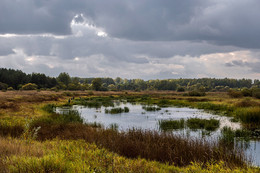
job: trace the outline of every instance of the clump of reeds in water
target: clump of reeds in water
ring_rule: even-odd
[[[219,128],[219,120],[213,119],[208,119],[210,120],[205,119],[195,118],[191,118],[187,120],[182,119],[178,120],[161,120],[158,122],[159,124],[160,129],[164,131],[171,130],[182,129],[187,127],[193,130],[202,129],[204,129],[208,131],[213,131]]]
[[[117,108],[105,109],[105,113],[110,114],[115,114],[124,113],[128,113],[129,112],[129,108],[127,107],[123,107],[125,108],[118,107],[120,108]]]
[[[163,133],[154,131],[135,129],[127,130],[129,131],[119,132],[112,128],[110,129],[94,128],[86,124],[78,118],[78,113],[74,112],[70,112],[67,114],[56,114],[46,117],[41,117],[38,122],[37,120],[32,124],[32,128],[42,126],[38,133],[37,140],[46,140],[55,138],[66,139],[82,139],[89,143],[94,143],[120,155],[130,158],[144,158],[150,160],[154,160],[165,163],[173,163],[177,166],[186,166],[191,164],[191,162],[196,162],[202,164],[206,164],[210,161],[215,162],[223,161],[229,167],[242,167],[246,165],[246,157],[242,150],[238,150],[234,148],[227,147],[226,143],[219,142],[215,140],[210,141],[204,139],[188,138],[184,135],[178,135],[171,133]],[[75,118],[64,118],[65,115],[71,116]],[[57,116],[61,116],[63,118],[55,117]]]
[[[158,111],[162,109],[160,107],[152,106],[143,106],[142,108],[147,111]]]
[[[204,129],[209,131],[213,131],[217,129],[217,127],[218,129],[220,124],[219,120],[213,119],[208,119],[210,120],[205,119],[195,118],[190,118],[189,120],[188,118],[186,125],[187,123],[187,127],[189,127],[191,129]]]
[[[191,162],[196,162],[202,164],[206,164],[210,161],[218,162],[223,160],[228,167],[235,167],[237,166],[242,167],[246,165],[246,158],[243,152],[239,151],[234,148],[231,149],[226,147],[226,144],[215,141],[207,141],[203,139],[190,139],[184,136],[179,135],[175,135],[171,133],[161,133],[154,131],[146,131],[134,129],[123,132],[119,132],[113,129],[92,128],[92,127],[82,124],[76,123],[72,124],[70,123],[61,125],[49,124],[41,128],[38,134],[38,140],[44,140],[58,137],[62,139],[83,139],[87,142],[96,144],[121,155],[130,158],[144,158],[150,160],[154,160],[165,163],[173,163],[177,166],[186,166],[191,164]]]
[[[158,121],[160,129],[164,131],[176,129],[183,129],[185,124],[185,120],[183,119],[179,119],[181,120],[159,120],[159,123]]]
[[[222,128],[221,131],[220,141],[226,144],[227,145],[232,145],[232,147],[235,143],[235,140],[245,141],[245,142],[249,141],[250,137],[253,135],[251,131],[244,129],[239,129],[233,130],[229,127],[226,127],[226,126]]]

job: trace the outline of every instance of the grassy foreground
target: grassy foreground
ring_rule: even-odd
[[[85,143],[83,140],[60,140],[56,139],[49,141],[42,142],[32,141],[29,143],[25,140],[9,138],[0,138],[0,152],[2,153],[0,162],[1,170],[4,172],[74,172],[217,172],[256,172],[260,170],[249,168],[236,168],[230,169],[225,166],[224,162],[214,163],[209,163],[203,166],[197,163],[192,163],[186,167],[177,167],[172,164],[164,164],[154,161],[148,161],[144,159],[136,158],[138,159],[128,159],[119,155],[98,147],[94,144]]]
[[[244,164],[242,160],[236,158],[236,153],[229,155],[224,155],[223,152],[214,153],[214,147],[219,147],[216,145],[208,145],[202,142],[186,140],[182,138],[163,136],[151,132],[131,131],[124,133],[120,133],[113,130],[105,130],[99,127],[94,127],[83,123],[82,119],[72,112],[70,116],[55,115],[51,110],[51,105],[61,105],[68,102],[68,99],[74,97],[85,97],[90,98],[98,96],[110,96],[136,101],[142,101],[151,104],[155,103],[162,106],[180,105],[185,106],[202,107],[209,110],[224,111],[235,113],[239,109],[248,110],[250,106],[244,107],[235,105],[242,102],[240,100],[217,94],[203,97],[184,97],[176,93],[158,93],[160,92],[146,93],[104,92],[77,92],[73,93],[61,92],[37,92],[31,91],[27,92],[14,91],[10,92],[0,92],[0,168],[1,172],[259,172],[259,168],[253,168]],[[180,150],[185,144],[188,152]],[[259,104],[258,100],[253,100],[254,104]],[[246,118],[247,124],[250,124],[250,119]],[[170,150],[174,155],[168,154]],[[212,156],[207,154],[212,152]],[[252,115],[258,115],[256,112]],[[200,154],[204,152],[205,156]],[[257,123],[254,128],[259,125]],[[37,129],[40,125],[41,129]]]

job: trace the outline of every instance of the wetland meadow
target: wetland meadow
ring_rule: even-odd
[[[57,92],[51,91],[9,91],[0,93],[1,100],[0,119],[0,149],[1,153],[0,166],[4,172],[39,172],[43,170],[53,172],[159,172],[259,172],[259,111],[260,100],[253,98],[234,98],[223,92],[210,92],[203,96],[188,96],[184,93],[168,91],[145,91],[141,92],[125,91],[110,92],[90,91],[77,91],[73,92],[61,91]],[[240,106],[245,101],[254,105]]]

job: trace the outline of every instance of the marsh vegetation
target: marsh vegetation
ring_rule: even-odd
[[[19,93],[15,91],[10,91],[0,94],[1,99],[0,120],[0,150],[2,154],[0,158],[0,169],[15,172],[37,172],[44,170],[55,172],[80,172],[84,171],[91,172],[120,172],[124,171],[131,172],[201,172],[205,171],[212,172],[244,172],[248,171],[256,172],[260,169],[252,167],[244,150],[239,147],[237,140],[250,140],[257,137],[257,129],[259,129],[259,123],[257,123],[259,100],[250,98],[252,105],[240,106],[241,98],[233,98],[222,94],[208,93],[204,96],[183,96],[182,94],[167,92],[163,93],[157,92],[142,93],[136,92],[66,92],[42,92],[23,91]],[[152,116],[161,116],[153,122],[158,125],[158,120],[162,123],[176,124],[181,127],[209,129],[214,134],[214,127],[220,132],[220,140],[207,140],[210,138],[194,138],[185,134],[163,132],[153,129],[127,128],[122,131],[120,123],[108,122],[107,126],[97,121],[103,112],[105,117],[110,117],[110,113],[105,113],[105,109],[110,110],[117,108],[124,109],[126,104],[130,111],[111,116],[118,120],[125,116],[129,117],[136,113],[136,109],[130,106],[139,106],[139,116],[150,121]],[[219,114],[218,119],[212,121],[210,117],[195,119],[199,117],[197,113],[192,117],[185,117],[184,110],[190,110],[190,108],[198,108],[199,115],[210,114],[201,110]],[[242,128],[223,127],[222,122],[223,118],[237,118]],[[144,105],[159,108],[161,110],[147,111],[142,108]],[[90,118],[84,116],[85,110],[91,111]],[[59,107],[66,106],[66,111],[58,112]],[[29,123],[27,119],[31,119],[29,125],[30,129],[26,130],[25,125]],[[36,138],[33,134],[38,127]],[[179,116],[179,119],[172,119],[173,116]],[[188,119],[192,125],[188,127]],[[177,111],[172,111],[174,105]],[[27,137],[23,138],[27,130]],[[137,122],[143,123],[137,118]],[[221,118],[225,115],[231,116]]]

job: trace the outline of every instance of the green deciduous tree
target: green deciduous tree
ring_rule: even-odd
[[[57,78],[58,81],[61,82],[67,86],[68,86],[68,85],[71,81],[70,75],[67,73],[63,72],[62,74],[61,72]]]
[[[102,82],[101,78],[95,78],[92,82],[92,88],[97,91],[100,91],[102,86]]]

